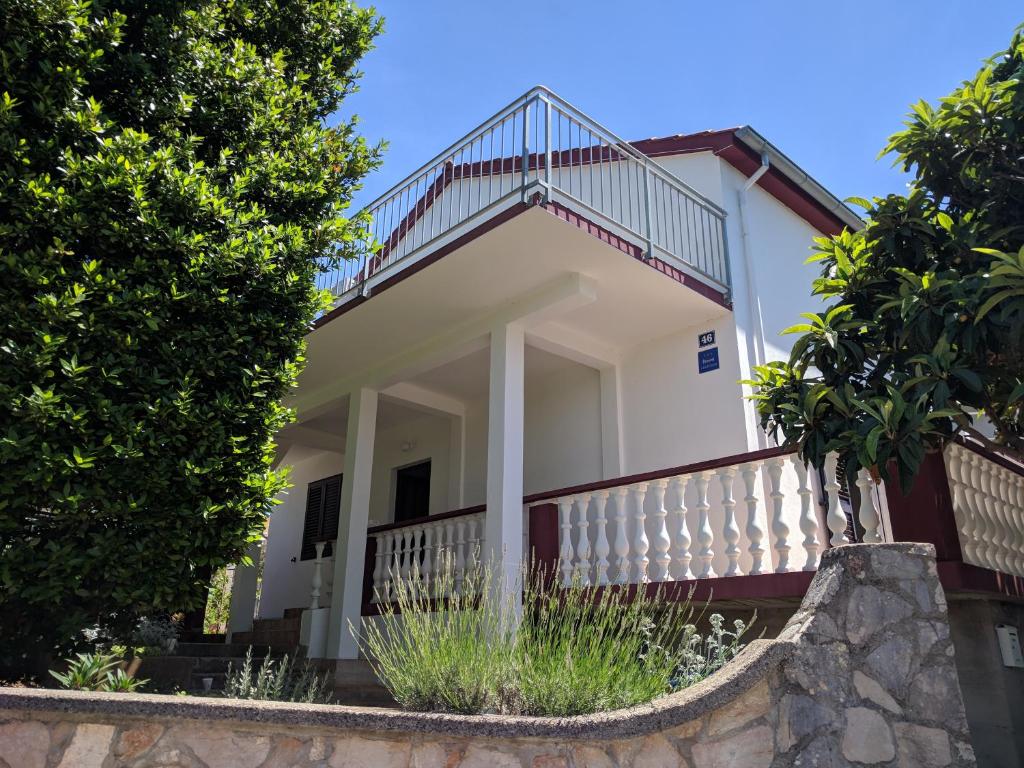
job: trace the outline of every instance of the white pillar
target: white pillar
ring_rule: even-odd
[[[338,536],[334,549],[334,577],[327,651],[328,658],[358,659],[358,646],[349,629],[349,621],[357,630],[360,626],[365,553],[368,524],[368,515],[378,400],[378,392],[364,388],[353,391],[350,395]]]
[[[621,409],[621,388],[619,366],[608,366],[599,370],[601,413],[602,465],[603,479],[621,478],[624,474],[623,463]]]
[[[524,351],[524,331],[522,326],[513,323],[501,326],[491,331],[490,360],[486,508],[484,549],[488,560],[501,559],[506,588],[516,583],[523,558],[523,507]],[[518,589],[514,591],[518,611],[521,596]]]
[[[246,566],[236,564],[233,573],[228,624],[227,629],[227,642],[231,642],[231,636],[237,632],[247,632],[252,631],[258,583],[258,573],[261,555],[261,542],[253,542],[248,547],[246,552],[253,564]]]

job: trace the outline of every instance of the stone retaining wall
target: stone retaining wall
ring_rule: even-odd
[[[780,768],[784,766],[974,766],[954,662],[944,594],[937,578],[933,550],[928,544],[849,545],[828,551],[804,601],[778,639],[755,642],[730,665],[703,683],[645,706],[594,716],[555,719],[419,714],[392,710],[153,696],[0,689],[0,768],[425,768],[432,765],[448,768],[555,768],[619,766],[681,768]]]

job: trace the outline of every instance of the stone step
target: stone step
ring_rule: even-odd
[[[262,658],[269,651],[279,653],[267,645],[251,644],[247,642],[233,642],[220,644],[206,643],[178,643],[175,655],[184,656],[202,657],[206,658],[213,657],[244,657],[251,646],[253,655]]]

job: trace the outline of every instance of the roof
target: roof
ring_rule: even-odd
[[[726,161],[745,176],[750,177],[762,165],[762,155],[768,159],[771,168],[756,182],[759,186],[808,222],[813,227],[826,234],[836,234],[845,227],[859,230],[864,224],[858,215],[750,126],[732,128],[648,139],[631,142],[632,146],[652,158],[709,151]]]

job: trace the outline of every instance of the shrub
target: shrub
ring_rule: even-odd
[[[242,557],[287,479],[273,468],[273,436],[291,417],[282,403],[302,365],[305,336],[326,298],[314,285],[321,269],[364,252],[365,222],[345,210],[363,175],[378,163],[377,149],[365,145],[349,112],[331,119],[357,85],[357,63],[381,27],[378,17],[347,0],[255,0],[171,2],[60,0],[0,0],[0,466],[0,670],[46,671],[50,654],[67,655],[85,642],[81,629],[98,624],[105,640],[130,636],[138,616],[193,609],[201,603],[213,571]]]
[[[566,589],[535,573],[525,580],[523,617],[516,631],[510,600],[498,596],[496,570],[487,567],[467,577],[462,590],[447,601],[438,598],[449,593],[453,582],[450,563],[445,563],[432,583],[396,580],[394,603],[383,602],[380,622],[368,622],[359,642],[381,680],[398,703],[407,709],[469,713],[495,712],[541,716],[566,716],[610,710],[642,703],[700,681],[732,659],[743,647],[741,639],[750,625],[738,620],[728,632],[720,615],[710,616],[710,633],[701,635],[691,602],[666,601],[663,592],[614,587],[594,591],[576,580]]]
[[[514,645],[511,601],[495,598],[496,577],[493,569],[470,570],[458,590],[451,561],[441,561],[434,579],[427,586],[420,580],[395,580],[394,604],[383,602],[380,623],[366,622],[366,635],[361,642],[379,677],[397,702],[406,708],[419,711],[442,711],[468,714],[500,710],[510,683]],[[442,595],[453,595],[445,600],[440,599]]]
[[[122,666],[124,659],[116,654],[92,653],[78,653],[74,659],[66,659],[68,667],[64,674],[50,669],[50,673],[65,689],[111,692],[133,692],[149,681],[139,680],[126,672]]]
[[[142,618],[132,636],[133,645],[140,648],[145,652],[153,654],[172,654],[176,647],[180,628],[178,621],[171,617]]]
[[[258,669],[253,667],[253,648],[249,646],[242,667],[235,671],[230,665],[225,681],[224,696],[230,698],[315,703],[330,703],[334,694],[328,677],[319,675],[308,661],[299,662],[296,652],[275,660],[269,651]]]

